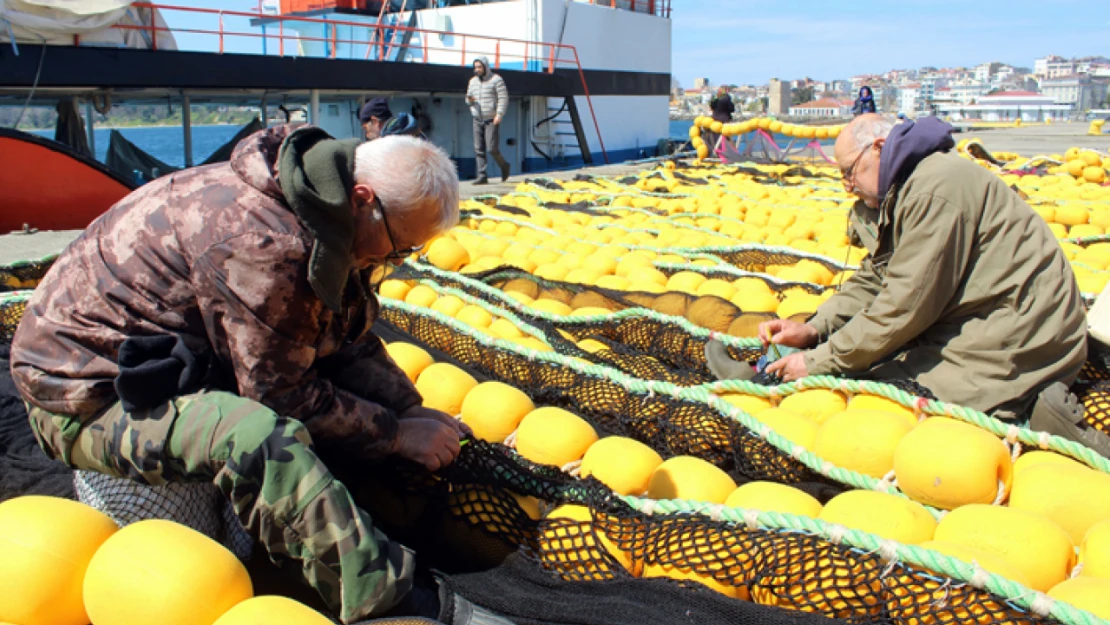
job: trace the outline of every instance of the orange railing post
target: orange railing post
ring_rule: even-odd
[[[379,21],[371,26],[361,22],[283,15],[267,16],[260,13],[166,5],[138,1],[132,4],[137,8],[157,9],[214,15],[218,20],[218,27],[214,29],[160,27],[153,23],[146,25],[132,25],[118,24],[113,27],[122,30],[139,30],[151,32],[151,49],[157,49],[157,35],[159,31],[203,34],[218,36],[220,54],[226,51],[225,39],[229,36],[262,38],[264,47],[271,36],[267,31],[260,34],[251,32],[227,31],[225,16],[266,17],[278,22],[279,55],[284,56],[285,23],[323,24],[328,29],[322,37],[298,36],[301,41],[323,42],[331,47],[330,51],[325,57],[338,58],[338,44],[350,43],[353,47],[365,43],[367,47],[364,58],[369,59],[372,51],[377,47],[380,60],[384,60],[391,48],[385,37],[387,25]],[[554,74],[559,63],[573,61],[578,68],[584,89],[588,91],[575,46],[518,39],[460,33],[396,25],[391,28],[397,32],[420,33],[423,62],[430,62],[431,50],[459,51],[462,65],[466,67],[469,39],[475,37],[484,41],[495,41],[495,69],[501,69],[502,56],[523,57],[523,71],[532,71],[530,64],[535,59],[538,71]],[[451,35],[461,37],[460,48],[436,46],[428,39],[435,34],[442,36]],[[652,10],[669,13],[671,0],[647,0]],[[525,47],[522,54],[503,51],[503,43],[519,44]],[[352,39],[339,38],[338,29],[342,25],[352,26]],[[574,60],[560,58],[564,47],[574,55]],[[543,45],[549,48],[545,67]],[[369,38],[364,42],[360,35],[365,29]],[[602,6],[604,1],[591,0]],[[615,6],[615,0],[609,0],[610,6]],[[531,52],[534,45],[537,49],[536,55]]]
[[[609,165],[609,161],[600,129],[594,109],[585,76],[580,63],[576,48],[571,46],[567,46],[572,50],[577,68],[593,121],[605,162]]]

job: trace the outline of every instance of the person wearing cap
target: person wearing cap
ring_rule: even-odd
[[[380,137],[383,125],[393,117],[387,98],[379,97],[370,100],[363,106],[360,112],[359,117],[365,136],[366,140],[373,140]]]
[[[473,63],[474,75],[468,83],[466,101],[469,105],[474,119],[474,138],[477,178],[473,184],[487,184],[487,153],[496,161],[500,169],[502,183],[508,179],[510,171],[510,165],[502,156],[499,149],[499,128],[507,109],[509,97],[503,78],[491,71],[488,58],[483,56],[475,59]]]

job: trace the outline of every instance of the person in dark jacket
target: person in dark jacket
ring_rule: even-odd
[[[877,113],[872,90],[867,86],[862,86],[859,91],[859,95],[855,101],[852,112],[855,117],[866,113]]]
[[[373,140],[381,136],[383,127],[393,116],[387,99],[383,97],[378,97],[367,102],[360,111],[359,118],[366,140]]]
[[[717,93],[710,102],[710,106],[713,120],[723,123],[728,123],[732,121],[732,115],[735,111],[735,106],[729,94],[726,86],[722,85],[718,89]]]
[[[731,122],[735,107],[726,87],[723,85],[718,88],[716,95],[711,99],[710,104],[711,113],[713,120],[723,124]],[[707,145],[709,145],[711,151],[716,149],[720,134],[711,131],[707,131]]]

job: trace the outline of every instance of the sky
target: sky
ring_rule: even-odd
[[[176,32],[180,29],[187,29],[219,31],[219,15],[214,13],[203,13],[166,9],[162,9],[162,14],[168,26],[175,31],[174,37],[180,49],[217,51],[219,39],[216,35]],[[174,6],[241,12],[258,12],[259,0],[188,0],[184,2],[172,2]],[[228,35],[224,39],[224,52],[251,53],[262,53],[262,41],[260,37],[253,37]],[[250,18],[245,16],[224,15],[224,33],[250,33],[261,34],[261,29],[250,26]],[[271,46],[277,46],[277,38],[271,38],[267,43]],[[271,47],[270,54],[275,51]]]
[[[766,84],[770,78],[795,79],[806,77],[824,81],[895,69],[914,69],[923,67],[973,66],[990,60],[1031,68],[1035,59],[1052,53],[1067,57],[1110,55],[1110,16],[1103,2],[1084,0],[885,0],[672,0],[672,73],[683,87],[691,87],[696,77],[709,77],[711,84]]]
[[[1101,0],[820,0],[672,0],[672,73],[683,87],[691,87],[695,77],[709,77],[711,84],[765,84],[770,78],[793,79],[808,77],[818,80],[846,79],[853,75],[932,66],[971,66],[992,60],[1030,68],[1036,58],[1054,53],[1065,57],[1110,55],[1110,16]],[[163,11],[170,28],[218,29],[217,15]],[[224,10],[255,11],[258,0],[189,0],[187,6]],[[175,32],[181,48],[215,50],[218,44],[216,36]],[[261,52],[260,38],[225,37],[226,52]],[[225,16],[224,27],[227,31],[259,31],[249,26],[247,17]]]

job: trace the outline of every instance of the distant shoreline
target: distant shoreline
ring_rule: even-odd
[[[103,129],[118,130],[146,128],[179,128],[181,124],[161,124],[139,125],[115,126],[103,124],[95,126],[95,130]],[[193,124],[192,128],[203,127],[221,127],[225,126],[240,127],[243,125],[237,124]],[[24,132],[53,131],[55,128],[33,128],[31,129],[18,129]]]

